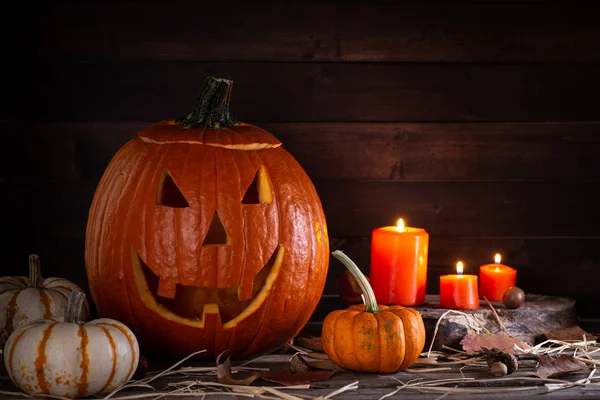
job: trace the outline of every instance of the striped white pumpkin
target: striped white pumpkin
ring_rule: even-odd
[[[0,346],[4,345],[8,337],[13,331],[26,324],[42,318],[63,317],[69,295],[73,290],[83,292],[79,286],[65,279],[53,277],[42,279],[40,270],[39,257],[34,254],[29,256],[29,277],[20,276],[14,277],[0,277]],[[86,299],[82,308],[80,320],[87,320],[89,313],[89,306]]]
[[[103,318],[84,323],[76,321],[79,310],[73,311],[75,307],[80,307],[85,295],[79,292],[72,292],[69,298],[69,307],[63,320],[52,318],[35,321],[18,329],[9,337],[4,350],[4,363],[9,376],[14,383],[25,392],[34,395],[46,394],[74,398],[84,397],[111,391],[131,378],[136,370],[139,359],[139,347],[136,337],[128,327],[115,320]]]

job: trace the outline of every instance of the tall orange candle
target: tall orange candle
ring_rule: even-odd
[[[374,229],[372,233],[370,282],[376,297],[379,303],[389,305],[415,306],[425,302],[427,267],[428,243],[429,235],[423,228],[406,227],[403,220],[399,219],[396,226],[387,226]]]
[[[490,301],[501,302],[505,292],[511,287],[516,286],[516,277],[517,271],[509,266],[501,264],[501,254],[495,254],[495,264],[488,264],[480,266],[480,271],[479,275],[480,283],[480,293],[481,297],[485,297]]]
[[[464,266],[462,262],[457,262],[457,274],[444,275],[440,276],[440,304],[442,308],[457,309],[466,309],[470,310],[479,308],[480,303],[479,299],[476,275],[464,275],[463,270]]]

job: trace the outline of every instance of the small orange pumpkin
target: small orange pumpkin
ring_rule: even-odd
[[[341,251],[337,250],[332,253],[334,257],[341,261],[352,274],[362,290],[366,305],[354,305],[345,310],[336,310],[327,315],[324,321],[322,331],[322,343],[324,351],[331,360],[340,367],[351,370],[361,372],[391,373],[407,368],[416,361],[424,347],[425,341],[425,329],[422,317],[418,311],[400,306],[389,307],[377,304],[374,293],[367,279],[353,261]]]

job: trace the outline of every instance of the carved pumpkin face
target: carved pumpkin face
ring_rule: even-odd
[[[271,286],[276,277],[286,248],[278,242],[278,233],[273,231],[279,221],[268,171],[261,158],[249,157],[246,150],[232,150],[213,146],[199,145],[154,144],[161,159],[159,166],[148,178],[148,188],[143,194],[146,207],[131,210],[132,228],[138,228],[130,231],[132,263],[138,289],[147,304],[173,319],[201,319],[205,308],[219,314],[221,321],[226,327],[250,305],[251,301],[272,272]],[[180,165],[182,159],[203,161],[197,164]],[[143,141],[154,135],[143,131],[140,135]],[[282,149],[268,149],[251,153],[277,152]],[[160,130],[170,128],[167,123]],[[151,226],[146,221],[156,221]]]
[[[311,181],[295,159],[266,131],[246,123],[219,129],[192,128],[170,120],[155,124],[139,132],[137,137],[123,146],[110,162],[99,184],[90,210],[86,240],[86,263],[92,295],[102,316],[117,319],[131,327],[145,352],[184,356],[206,348],[205,356],[213,357],[228,348],[236,358],[245,358],[273,350],[291,339],[304,326],[320,299],[328,267],[328,242],[326,225],[320,202]]]

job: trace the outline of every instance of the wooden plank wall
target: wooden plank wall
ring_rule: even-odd
[[[595,190],[600,180],[600,73],[600,28],[597,11],[580,3],[535,1],[442,3],[438,2],[248,2],[242,3],[83,1],[24,6],[2,26],[4,70],[0,169],[2,190],[4,274],[26,274],[28,253],[39,253],[46,275],[62,275],[86,287],[83,253],[87,211],[98,180],[114,152],[147,123],[186,114],[208,74],[235,80],[231,111],[236,118],[262,126],[277,136],[306,169],[318,189],[326,212],[332,246],[341,246],[368,273],[371,230],[403,216],[411,226],[424,227],[431,234],[428,292],[437,293],[439,274],[449,273],[460,258],[471,272],[498,252],[519,271],[518,284],[528,292],[575,297],[581,317],[598,317],[600,262],[600,194]],[[335,283],[343,267],[333,260],[324,297],[312,320],[319,322],[329,310],[340,306]]]

